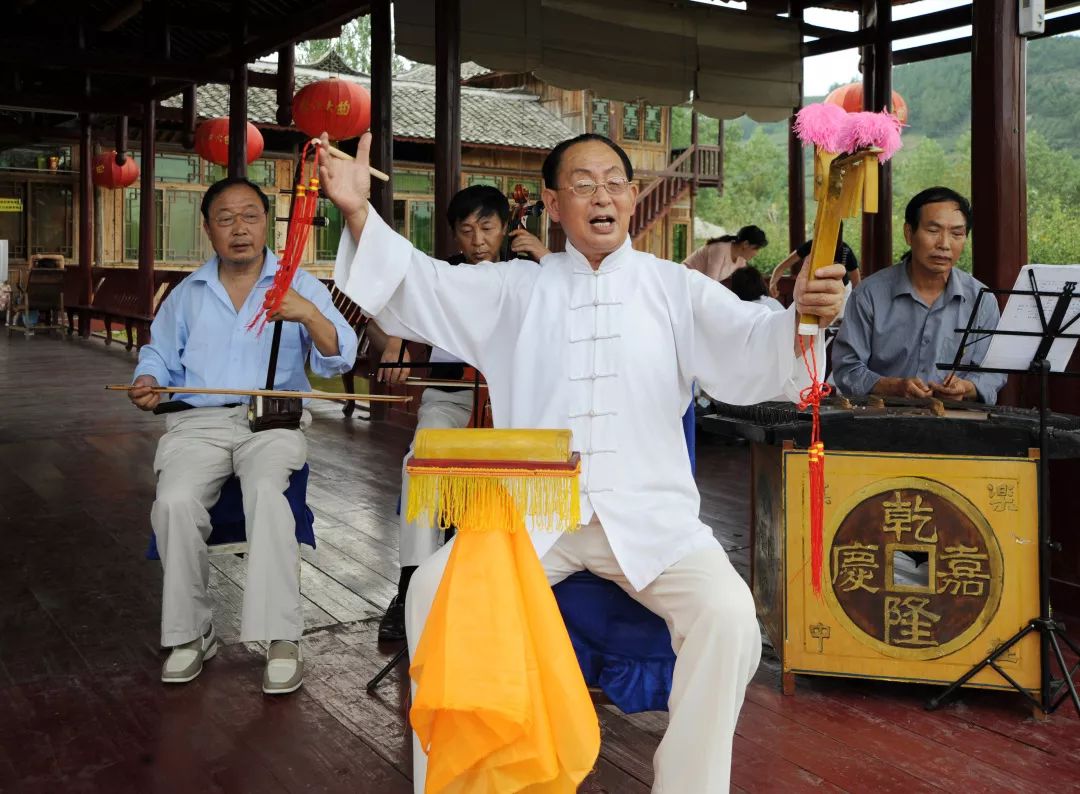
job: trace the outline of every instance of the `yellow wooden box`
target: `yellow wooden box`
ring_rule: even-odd
[[[783,500],[771,510],[755,510],[754,588],[762,618],[782,662],[785,691],[793,688],[796,673],[950,684],[1038,614],[1037,521],[1037,464],[1034,459],[832,451],[827,455],[822,594],[816,597],[811,588],[808,478],[806,452],[757,447],[755,489],[770,488]],[[1001,668],[1029,691],[1039,688],[1039,644],[1033,633],[1000,658]],[[1007,689],[1009,685],[990,668],[972,679],[970,686]]]

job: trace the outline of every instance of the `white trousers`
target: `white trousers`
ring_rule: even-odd
[[[595,521],[571,534],[564,534],[541,560],[551,585],[584,568],[616,583],[640,603],[666,620],[677,657],[669,703],[669,725],[654,757],[654,794],[718,794],[729,790],[733,736],[746,689],[760,661],[761,639],[751,592],[720,547],[694,552],[670,567],[641,591],[634,591],[619,568],[601,525]],[[406,600],[406,624],[410,653],[414,653],[450,553],[452,541],[418,568],[412,579]],[[424,791],[427,759],[413,733],[414,792]]]
[[[247,425],[246,406],[231,408],[198,408],[166,416],[166,433],[159,441],[154,465],[158,480],[151,518],[164,571],[161,645],[168,648],[191,641],[210,628],[212,606],[208,595],[209,567],[206,542],[211,530],[208,510],[216,503],[224,483],[234,472],[241,481],[248,547],[240,641],[300,640],[303,624],[299,585],[299,552],[295,537],[295,521],[284,493],[291,473],[303,467],[306,457],[306,440],[302,430],[275,429],[252,433]],[[305,412],[305,426],[311,417]]]
[[[418,413],[417,430],[433,428],[444,429],[460,429],[468,425],[473,410],[474,394],[472,389],[455,392],[447,392],[428,387],[423,393]],[[399,544],[399,562],[402,567],[417,566],[437,551],[444,539],[444,532],[422,521],[407,522],[406,517],[406,508],[408,497],[409,477],[403,460],[402,474]],[[411,445],[405,460],[413,453]]]

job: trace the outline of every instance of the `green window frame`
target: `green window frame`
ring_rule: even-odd
[[[418,249],[429,255],[434,255],[434,201],[413,200],[408,202],[408,236],[411,243]]]
[[[662,139],[662,133],[663,111],[662,107],[646,104],[643,109],[644,121],[644,141],[652,143],[660,143]]]
[[[123,260],[137,262],[139,257],[139,231],[140,223],[139,206],[141,190],[137,188],[129,188],[125,190],[124,201],[123,236]],[[155,261],[163,261],[164,214],[163,210],[164,204],[163,190],[155,189],[155,204],[156,226],[154,257]]]
[[[639,104],[635,104],[625,103],[623,108],[621,132],[623,140],[637,141],[641,140],[641,109]]]
[[[396,193],[404,193],[426,195],[434,194],[434,174],[430,171],[402,170],[395,170],[394,177],[394,188]]]
[[[318,202],[318,214],[327,219],[327,225],[315,228],[316,248],[316,261],[330,261],[335,259],[338,245],[344,227],[343,220],[340,210],[328,199],[320,198]]]
[[[609,100],[593,98],[591,101],[590,116],[591,129],[593,133],[610,137],[610,116],[611,104]]]

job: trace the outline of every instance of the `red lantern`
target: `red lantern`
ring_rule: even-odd
[[[863,84],[860,80],[832,90],[825,99],[826,103],[838,105],[848,112],[859,112],[863,110]],[[908,119],[908,106],[902,96],[893,90],[892,95],[893,114],[897,117],[902,124],[906,124]]]
[[[338,141],[356,137],[365,133],[370,126],[371,102],[369,93],[363,86],[347,80],[332,77],[307,85],[294,95],[292,110],[295,125],[308,136],[317,137],[326,132],[331,140]]]
[[[229,117],[221,117],[208,120],[200,124],[196,131],[195,140],[195,150],[204,159],[221,166],[228,166],[229,124]],[[251,163],[260,157],[265,147],[261,132],[251,122],[247,122],[247,163]]]
[[[103,188],[110,189],[125,188],[135,183],[140,178],[140,168],[132,156],[128,154],[122,166],[116,164],[116,151],[112,150],[97,155],[93,161],[92,178],[94,185]]]

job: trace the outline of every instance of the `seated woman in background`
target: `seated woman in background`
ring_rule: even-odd
[[[685,265],[702,273],[716,281],[723,281],[740,268],[746,267],[748,262],[769,243],[764,231],[758,227],[750,225],[742,227],[735,235],[726,235],[708,240],[705,245],[695,251],[684,261]]]
[[[768,288],[763,275],[755,268],[751,266],[745,266],[734,271],[731,276],[731,290],[742,300],[762,304],[774,311],[784,311],[784,306],[774,298],[768,296]]]

